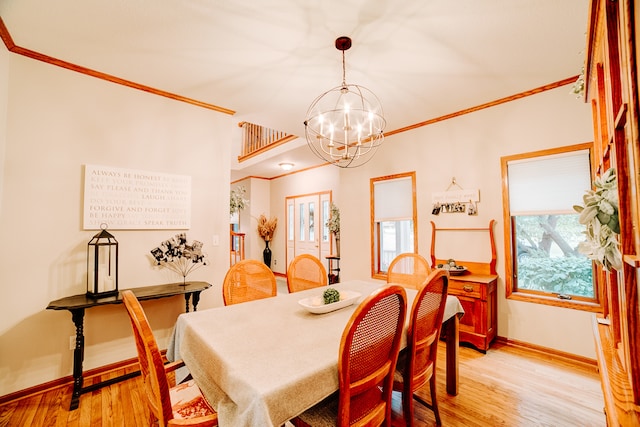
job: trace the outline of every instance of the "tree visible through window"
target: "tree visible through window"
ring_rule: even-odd
[[[579,296],[591,299],[595,299],[592,275],[592,262],[577,251],[578,243],[584,239],[584,226],[579,223],[577,214],[564,214],[562,215],[545,215],[517,216],[513,217],[514,228],[517,241],[517,261],[515,259],[517,284],[518,290],[534,290],[564,296]]]
[[[577,251],[578,244],[585,239],[585,227],[578,222],[579,215],[573,209],[573,205],[582,203],[582,195],[591,185],[590,160],[590,143],[502,158],[505,230],[506,279],[506,297],[536,302],[579,308],[596,309],[598,301],[591,260]]]

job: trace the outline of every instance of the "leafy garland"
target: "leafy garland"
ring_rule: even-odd
[[[583,66],[579,75],[577,79],[572,86],[571,92],[576,95],[577,98],[580,98],[584,96],[585,86],[585,81],[584,66]]]
[[[608,271],[621,269],[622,260],[618,238],[620,231],[618,212],[619,206],[616,172],[615,168],[610,168],[594,181],[594,190],[587,190],[583,198],[584,206],[575,205],[574,210],[580,214],[579,222],[587,227],[585,233],[587,240],[578,244],[578,251],[596,262]]]

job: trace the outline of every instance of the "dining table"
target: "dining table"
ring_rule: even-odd
[[[324,313],[313,313],[305,303],[321,296],[326,288],[322,287],[243,303],[181,314],[178,318],[167,348],[167,359],[172,360],[184,359],[186,367],[206,398],[217,411],[220,426],[280,426],[338,390],[338,355],[342,334],[352,314],[363,299],[386,283],[372,280],[350,280],[330,286],[348,294],[358,294],[351,305]],[[458,319],[465,312],[456,296],[447,296],[442,332],[446,338],[446,361],[447,393],[456,395],[458,386]],[[407,287],[407,320],[417,291]],[[405,348],[407,324],[405,325],[401,346]],[[177,373],[177,381],[185,375]]]

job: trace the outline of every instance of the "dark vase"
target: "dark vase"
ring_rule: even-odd
[[[270,268],[271,268],[271,259],[272,255],[271,251],[269,247],[269,241],[265,241],[266,245],[266,246],[263,252],[263,259],[265,264]]]

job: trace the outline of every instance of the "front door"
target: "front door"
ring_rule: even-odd
[[[324,263],[325,257],[329,255],[331,250],[330,236],[326,224],[329,215],[330,193],[326,192],[287,198],[286,220],[287,226],[287,267],[295,256],[302,254],[310,254],[315,256]]]

